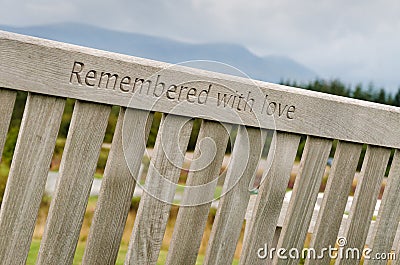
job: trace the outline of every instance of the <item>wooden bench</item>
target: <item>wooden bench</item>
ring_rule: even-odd
[[[114,264],[116,259],[136,182],[133,176],[137,175],[145,149],[154,111],[163,113],[145,186],[148,191],[142,195],[126,258],[125,264],[156,264],[180,172],[193,124],[193,118],[203,118],[186,185],[195,187],[185,190],[175,225],[166,264],[195,264],[214,193],[231,128],[239,126],[224,184],[225,194],[220,200],[204,260],[204,264],[231,264],[240,235],[250,197],[249,187],[259,163],[267,133],[272,131],[273,138],[268,157],[269,170],[265,170],[241,253],[240,264],[266,264],[257,255],[258,248],[272,244],[301,135],[307,137],[293,191],[276,247],[302,249],[312,217],[326,163],[334,140],[338,140],[332,166],[309,246],[318,250],[335,244],[363,144],[368,145],[357,187],[343,234],[349,247],[363,248],[368,234],[371,233],[370,247],[376,252],[389,252],[400,243],[394,241],[400,215],[400,112],[398,108],[199,70],[4,32],[0,33],[0,153],[4,145],[17,91],[29,91],[0,214],[0,264],[25,264],[62,116],[66,98],[76,99],[57,184],[52,200],[36,264],[72,264],[99,154],[112,106],[120,106],[120,111],[97,205],[83,259],[83,264]],[[373,231],[369,230],[379,191],[392,150],[394,154],[386,187]],[[330,257],[318,260],[308,259],[305,264],[329,264]],[[282,260],[275,257],[274,264],[298,264],[298,259]],[[338,260],[336,264],[358,264],[359,260]],[[387,264],[376,260],[370,264]]]

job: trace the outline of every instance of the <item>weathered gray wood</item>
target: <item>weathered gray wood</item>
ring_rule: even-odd
[[[0,123],[0,163],[2,159],[3,147],[4,149],[4,147],[10,123],[16,97],[16,91],[9,90],[0,88],[0,118],[1,116]]]
[[[157,136],[154,152],[151,162],[144,189],[146,190],[142,195],[126,257],[125,264],[156,264],[161,246],[175,191],[175,185],[179,179],[180,173],[191,132],[193,122],[184,117],[163,114],[163,116]]]
[[[332,167],[330,172],[321,207],[320,208],[318,218],[314,229],[309,247],[315,249],[317,253],[321,253],[322,249],[328,246],[335,246],[340,227],[351,186],[356,170],[362,147],[363,145],[339,141],[336,150]],[[309,265],[313,264],[317,265],[328,264],[330,263],[330,259],[329,255],[325,255],[322,259],[307,259],[305,264]]]
[[[222,196],[218,204],[218,208],[211,233],[204,262],[205,265],[210,264],[232,264],[237,243],[239,239],[242,226],[250,196],[249,188],[251,181],[255,176],[266,138],[267,131],[254,128],[246,128],[240,125],[231,157],[233,158],[230,162],[222,192]]]
[[[300,139],[298,135],[281,132],[276,132],[273,137],[272,149],[269,151],[268,158],[271,162],[270,170],[264,173],[265,180],[261,184],[251,220],[249,230],[244,243],[240,260],[240,265],[252,264],[265,264],[266,261],[258,258],[257,254],[257,250],[265,245],[271,246],[274,236],[283,200],[290,176],[291,171],[296,154]]]
[[[207,220],[209,211],[217,183],[217,177],[219,176],[229,137],[230,126],[211,121],[203,120],[200,130],[189,174],[186,182],[186,186],[181,204],[175,224],[174,230],[167,257],[166,264],[174,265],[175,264],[195,264],[202,237]]]
[[[138,174],[150,129],[153,118],[153,115],[146,111],[132,109],[128,110],[121,108],[118,119],[109,156],[103,178],[100,193],[89,234],[82,263],[88,265],[115,264],[121,240],[132,198]]]
[[[288,210],[278,243],[277,248],[282,248],[289,249],[293,248],[302,249],[306,236],[313,212],[319,189],[331,148],[332,140],[312,137],[308,136],[307,138],[300,165],[300,169],[296,178],[292,196],[290,201]],[[276,255],[273,261],[273,265],[296,264],[300,261],[296,259],[281,259]]]
[[[76,101],[68,135],[60,167],[59,175],[56,186],[56,190],[50,206],[49,213],[38,256],[37,264],[72,264],[75,251],[92,183],[101,147],[104,137],[109,115],[111,110],[111,106],[78,101]]]
[[[400,139],[397,128],[400,128],[400,112],[398,108],[357,100],[261,82],[220,74],[178,66],[127,56],[4,32],[0,33],[0,86],[53,95],[122,106],[133,106],[139,109],[158,111],[191,117],[203,117],[233,124],[241,124],[268,129],[277,129],[283,131],[369,144],[400,148]],[[228,106],[220,102],[224,94],[231,97]],[[136,78],[151,81],[151,85],[147,82],[135,82]],[[178,92],[165,93],[172,86]],[[194,88],[191,93],[198,96],[189,96],[189,88]],[[207,98],[207,92],[199,93],[210,90]]]
[[[43,193],[60,124],[65,102],[65,99],[39,95],[29,94],[27,100],[18,139],[0,212],[0,264],[25,264],[33,232],[38,211]]]
[[[372,243],[368,246],[373,250],[370,254],[371,257],[374,257],[376,253],[390,253],[392,249],[394,239],[396,235],[397,229],[400,219],[400,151],[396,149],[393,159],[386,187],[382,199],[381,204],[373,232]],[[388,260],[365,260],[364,265],[371,264],[377,265],[382,264],[386,264]]]
[[[390,149],[373,146],[368,146],[361,171],[360,177],[358,181],[353,201],[349,215],[349,220],[344,234],[347,241],[346,248],[357,248],[361,251],[363,249],[370,225],[374,209],[378,195],[388,162],[390,154]],[[360,260],[354,259],[338,258],[335,263],[336,265],[351,264],[358,264]]]
[[[253,211],[256,199],[256,196],[250,196],[249,204],[247,210],[245,219],[247,223],[246,224],[245,236],[244,240],[246,240],[246,234],[249,229],[249,225]],[[283,225],[289,204],[290,202],[285,199],[282,206],[277,225],[277,229],[282,227]],[[312,234],[315,230],[317,221],[320,208],[319,206],[315,205],[314,211],[310,225],[308,229],[308,233]],[[337,237],[345,237],[345,231],[348,221],[348,214],[346,213],[340,216],[342,217],[339,231]],[[368,245],[372,244],[373,234],[375,227],[376,222],[372,219],[365,244]],[[394,242],[399,242],[400,238],[400,227],[398,225]],[[392,250],[397,249],[396,246],[392,246]],[[347,197],[352,200],[353,197]],[[374,211],[374,217],[375,215],[376,207]]]

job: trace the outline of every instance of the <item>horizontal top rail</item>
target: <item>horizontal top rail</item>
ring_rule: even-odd
[[[400,108],[394,107],[279,85],[223,74],[129,56],[11,33],[0,31],[0,87],[88,101],[193,117],[197,117],[231,123],[349,141],[389,147],[400,148]]]

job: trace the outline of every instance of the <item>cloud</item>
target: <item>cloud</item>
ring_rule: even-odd
[[[86,23],[118,30],[143,33],[192,42],[230,42],[242,44],[259,55],[276,54],[289,56],[313,69],[324,78],[338,77],[348,82],[373,81],[379,85],[384,85],[392,89],[400,85],[400,78],[397,72],[400,67],[397,56],[400,52],[400,2],[396,0],[366,1],[323,0],[319,1],[259,0],[250,1],[238,0],[221,0],[217,1],[207,0],[131,1],[125,0],[115,1],[41,0],[33,2],[18,0],[2,0],[0,14],[0,24],[13,25],[29,25],[71,21]]]

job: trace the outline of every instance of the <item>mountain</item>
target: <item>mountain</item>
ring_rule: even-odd
[[[72,23],[64,23],[60,24],[26,27],[20,27],[0,26],[1,30],[39,37],[120,53],[172,63],[179,63],[192,60],[210,60],[233,66],[252,78],[275,83],[287,79],[299,81],[305,81],[314,79],[318,76],[315,72],[287,57],[281,56],[272,56],[260,57],[252,53],[247,49],[239,45],[226,43],[217,43],[195,44],[177,41],[170,39],[134,33],[120,32],[82,24]],[[190,66],[244,76],[238,72],[221,64],[203,63],[188,64]]]

